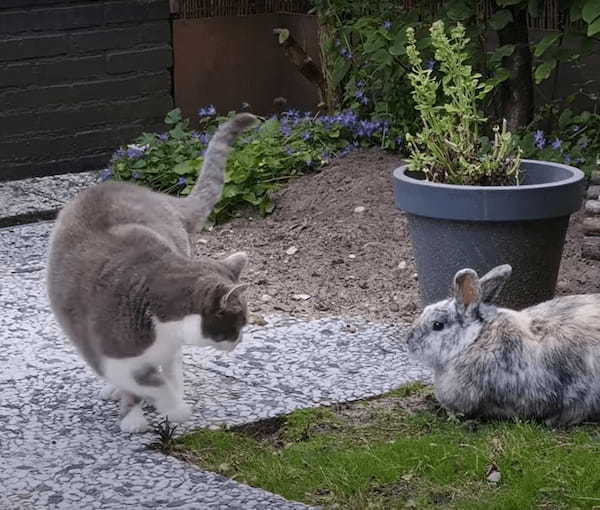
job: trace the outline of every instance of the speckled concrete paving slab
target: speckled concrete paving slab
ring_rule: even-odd
[[[99,172],[83,172],[85,173],[67,174],[54,176],[31,178],[15,181],[0,182],[0,226],[12,225],[34,220],[52,218],[67,201],[72,199],[77,193],[99,180]]]
[[[307,507],[211,474],[147,449],[153,435],[131,436],[118,431],[116,403],[97,399],[101,385],[63,338],[49,311],[44,284],[46,251],[51,222],[0,229],[0,425],[0,454],[3,464],[0,474],[0,509],[57,508],[71,509],[156,508],[290,509]],[[414,379],[429,377],[426,372],[408,362],[401,339],[403,328],[336,319],[309,322],[278,318],[265,327],[251,327],[238,349],[228,357],[207,349],[186,349],[185,356],[186,398],[195,410],[193,418],[181,431],[201,427],[248,422],[289,412],[296,408],[372,395]],[[151,413],[154,423],[159,417]]]
[[[406,326],[393,326],[369,323],[356,320],[344,320],[335,318],[307,322],[287,319],[274,319],[267,329],[252,331],[233,353],[200,359],[196,353],[190,353],[197,362],[219,373],[296,396],[309,401],[313,405],[352,400],[377,395],[411,381],[429,379],[429,372],[408,359],[404,342]]]

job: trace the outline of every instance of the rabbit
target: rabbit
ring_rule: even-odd
[[[561,297],[518,311],[492,305],[512,271],[511,265],[501,265],[493,269],[480,279],[473,269],[464,269],[456,273],[453,283],[453,297],[428,306],[412,326],[407,338],[409,354],[432,369],[434,377],[434,390],[436,398],[449,413],[462,415],[467,418],[504,418],[540,420],[551,426],[561,427],[600,419],[600,294],[578,295]]]

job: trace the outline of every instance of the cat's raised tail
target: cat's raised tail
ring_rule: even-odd
[[[220,126],[215,133],[209,143],[205,154],[202,168],[198,179],[190,193],[183,201],[185,219],[194,231],[199,229],[205,222],[219,200],[223,189],[226,162],[227,158],[238,135],[245,130],[255,125],[259,121],[254,115],[242,112]]]

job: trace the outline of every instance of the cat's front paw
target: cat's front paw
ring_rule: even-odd
[[[176,407],[162,414],[166,415],[171,422],[180,423],[186,422],[192,415],[192,410],[190,406],[183,402]]]
[[[145,432],[149,429],[149,425],[144,415],[142,410],[138,408],[134,408],[123,418],[120,423],[120,427],[122,432],[131,433],[141,433]]]
[[[102,400],[118,401],[121,397],[121,392],[122,391],[110,384],[106,384],[102,389],[99,394],[99,398]]]

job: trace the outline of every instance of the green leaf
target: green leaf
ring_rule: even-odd
[[[405,45],[403,44],[395,44],[388,49],[390,55],[395,56],[400,56],[405,54],[406,52]]]
[[[600,18],[598,18],[598,19],[588,26],[587,35],[589,37],[591,37],[600,32]]]
[[[492,54],[489,61],[493,64],[499,64],[503,58],[509,56],[513,54],[515,49],[515,45],[504,45],[497,48]]]
[[[198,160],[188,160],[182,162],[178,164],[173,168],[173,172],[178,175],[195,174],[199,165],[198,164]]]
[[[176,124],[174,128],[169,131],[170,136],[176,140],[180,140],[186,137],[188,135],[187,134],[180,124]]]
[[[467,2],[463,0],[456,0],[449,2],[448,7],[446,13],[449,18],[454,21],[461,21],[465,20],[474,15],[474,10],[472,6]]]
[[[547,49],[557,41],[562,35],[562,33],[556,33],[554,34],[546,35],[540,42],[535,45],[535,50],[534,55],[537,57],[541,57]]]
[[[600,2],[597,0],[589,0],[583,5],[582,12],[582,16],[584,20],[590,25],[596,18],[600,17]]]
[[[491,28],[497,31],[502,29],[511,22],[513,21],[513,17],[511,12],[507,9],[502,9],[504,10],[497,11],[493,16],[489,18],[489,24]]]
[[[559,118],[559,128],[564,129],[573,122],[574,116],[575,116],[573,111],[572,110],[567,108],[568,109],[563,110]]]
[[[349,71],[351,67],[351,62],[341,58],[336,61],[333,72],[332,78],[335,85],[339,85]]]
[[[169,112],[168,112],[165,118],[165,123],[169,125],[173,125],[178,123],[182,121],[182,117],[181,110],[177,108],[173,110]]]
[[[523,0],[496,0],[497,5],[501,7],[504,7],[518,4],[523,2]]]
[[[574,22],[582,19],[582,10],[585,0],[575,0],[572,4],[569,9],[569,17],[570,21]]]
[[[261,211],[265,214],[269,214],[273,212],[275,208],[275,204],[274,203],[270,197],[265,197],[261,205]]]
[[[534,75],[535,80],[537,85],[549,77],[551,73],[557,64],[557,59],[551,59],[543,62],[536,68]]]
[[[486,82],[488,84],[494,87],[500,83],[506,80],[510,77],[510,73],[506,68],[500,67],[496,72],[494,76]]]
[[[529,0],[528,3],[528,11],[529,15],[533,17],[537,17],[540,16],[543,11],[544,1],[545,0]]]

